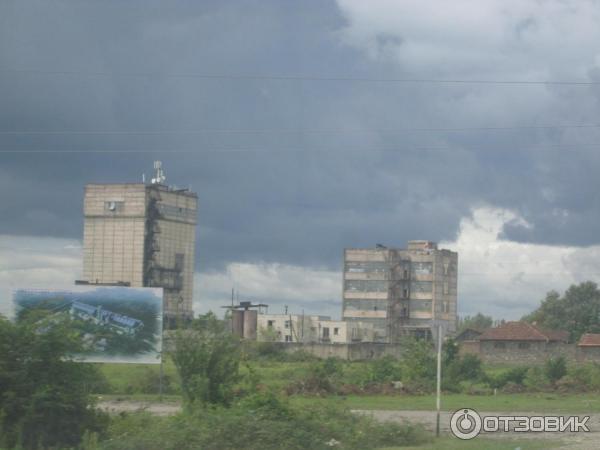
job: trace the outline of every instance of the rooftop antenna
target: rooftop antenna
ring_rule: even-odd
[[[156,178],[152,178],[151,183],[154,184],[162,184],[166,181],[166,177],[162,168],[162,162],[160,161],[154,161],[155,177]]]

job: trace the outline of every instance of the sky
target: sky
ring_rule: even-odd
[[[342,254],[345,247],[373,246],[377,243],[401,247],[410,239],[428,239],[459,252],[459,314],[483,313],[514,320],[534,309],[549,290],[562,291],[572,283],[600,279],[600,195],[598,176],[600,165],[600,2],[582,0],[456,0],[449,9],[433,1],[169,1],[6,1],[0,3],[0,312],[9,310],[9,289],[19,286],[71,284],[81,273],[82,200],[86,182],[137,182],[152,173],[152,161],[162,159],[169,184],[192,188],[199,196],[194,307],[200,313],[227,303],[233,286],[242,298],[269,303],[271,312],[290,311],[340,316]]]

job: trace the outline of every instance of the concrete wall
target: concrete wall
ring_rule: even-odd
[[[396,344],[376,343],[356,343],[338,344],[316,343],[282,343],[280,348],[289,353],[293,353],[297,351],[302,351],[307,352],[321,358],[334,357],[352,361],[377,359],[389,355],[398,358],[402,356],[402,350],[401,346]]]

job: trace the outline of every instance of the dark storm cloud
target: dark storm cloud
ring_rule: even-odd
[[[311,75],[338,77],[402,78],[422,67],[421,62],[393,61],[396,48],[411,48],[412,31],[375,30],[375,59],[342,39],[342,31],[352,28],[352,18],[332,2],[12,2],[0,4],[0,131],[30,130],[45,131],[189,131],[178,133],[150,134],[0,135],[0,150],[42,150],[48,153],[4,153],[0,155],[0,233],[80,238],[83,184],[90,182],[136,181],[149,174],[153,159],[162,159],[170,182],[191,187],[200,195],[198,259],[201,270],[233,261],[260,261],[338,267],[343,247],[384,244],[402,245],[409,239],[450,240],[455,236],[459,222],[475,205],[488,204],[518,211],[534,228],[507,226],[505,237],[528,242],[584,245],[598,243],[596,223],[600,220],[597,174],[600,164],[597,147],[552,147],[558,144],[598,142],[598,129],[437,132],[399,132],[404,128],[492,126],[597,122],[600,95],[597,87],[437,85],[296,80],[210,79],[165,76],[160,74]],[[451,53],[435,71],[417,73],[421,78],[439,78],[457,73],[472,79],[479,73],[452,64]],[[514,24],[521,41],[540,26],[528,14]],[[189,133],[206,129],[272,130],[268,133]],[[507,68],[493,77],[519,78]],[[590,60],[586,77],[597,73]],[[9,70],[34,69],[43,73],[13,72]],[[56,153],[52,150],[82,151],[78,153]],[[73,74],[49,74],[62,70]],[[426,49],[418,57],[428,58]],[[105,150],[117,153],[88,153]],[[564,68],[567,77],[576,77]]]

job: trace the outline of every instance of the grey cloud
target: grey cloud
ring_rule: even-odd
[[[317,130],[343,129],[347,132],[189,133],[154,135],[0,135],[0,150],[139,150],[153,153],[4,153],[0,155],[0,233],[82,238],[81,201],[85,182],[137,181],[155,158],[163,159],[170,182],[191,187],[199,194],[198,270],[220,268],[232,261],[260,261],[340,268],[342,247],[382,243],[398,246],[415,237],[449,241],[457,235],[459,222],[474,205],[489,204],[518,211],[534,228],[506,226],[503,237],[526,242],[581,245],[598,243],[596,225],[600,220],[596,178],[600,164],[600,153],[587,147],[536,149],[545,145],[598,142],[598,129],[435,132],[356,132],[361,129],[493,126],[596,122],[600,109],[598,88],[526,86],[434,85],[381,83],[210,79],[160,76],[164,73],[307,75],[384,78],[403,77],[418,70],[420,78],[495,76],[514,79],[540,73],[569,78],[591,77],[597,71],[592,60],[575,61],[572,72],[558,53],[545,67],[538,62],[549,55],[543,44],[485,54],[487,44],[495,51],[494,40],[479,42],[472,51],[463,47],[469,33],[448,40],[444,48],[433,38],[414,59],[392,60],[399,49],[419,42],[426,29],[374,30],[381,54],[375,59],[342,38],[356,21],[332,2],[281,3],[277,2],[82,2],[77,4],[17,1],[0,5],[0,68],[103,72],[118,74],[149,72],[155,76],[94,76],[3,72],[0,81],[0,130],[189,130],[218,129]],[[529,27],[529,15],[519,25],[524,39],[548,25]],[[558,221],[552,210],[568,212]],[[442,56],[437,67],[426,62]],[[189,150],[197,153],[175,153],[171,150]],[[443,37],[443,28],[430,33]],[[577,57],[590,58],[583,50]]]

